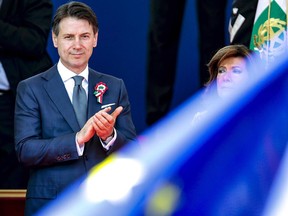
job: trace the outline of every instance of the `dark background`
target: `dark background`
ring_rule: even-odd
[[[147,36],[149,17],[149,0],[128,0],[122,1],[98,0],[84,0],[82,1],[92,7],[98,18],[100,31],[99,32],[98,44],[90,61],[89,66],[98,71],[113,75],[123,79],[126,85],[129,95],[132,111],[132,115],[138,134],[147,128],[145,121],[145,97],[146,71],[147,47]],[[198,74],[198,30],[195,7],[195,0],[187,0],[186,10],[182,30],[178,59],[178,65],[176,83],[173,102],[172,103],[172,109],[176,107],[196,92],[200,86]],[[55,64],[58,60],[58,54],[56,49],[54,48],[50,37],[48,44],[48,50]],[[66,3],[66,0],[52,0],[54,7],[54,11],[62,4]],[[229,5],[228,3],[227,12],[227,21],[229,13]]]

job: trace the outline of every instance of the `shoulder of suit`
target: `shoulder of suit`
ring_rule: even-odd
[[[103,78],[105,79],[109,79],[118,80],[118,81],[122,80],[122,79],[109,74],[100,72],[93,69],[89,68],[89,73],[93,73],[91,74],[94,75],[98,77],[99,79]]]
[[[55,65],[45,71],[39,73],[28,78],[22,81],[29,82],[38,82],[44,79],[44,80],[48,80],[52,79],[55,75],[59,74],[57,70],[57,66]],[[60,78],[60,75],[59,76]]]

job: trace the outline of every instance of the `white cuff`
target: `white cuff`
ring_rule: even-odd
[[[79,144],[77,141],[77,136],[78,132],[75,137],[75,141],[78,154],[78,156],[82,156],[84,151],[84,146],[85,146],[83,142],[83,144]]]
[[[114,127],[113,129],[114,133],[113,133],[114,135],[107,138],[105,141],[101,140],[101,138],[99,138],[101,143],[103,147],[104,148],[108,151],[112,145],[113,145],[115,140],[116,140],[117,136],[117,133]]]

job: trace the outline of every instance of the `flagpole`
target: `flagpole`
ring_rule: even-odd
[[[288,1],[286,0],[285,0],[286,4],[286,45],[285,52],[287,50],[288,46]]]
[[[268,22],[268,33],[267,31],[268,35],[267,48],[267,57],[266,68],[268,68],[270,60],[269,57],[270,59],[270,46],[271,40],[270,42],[271,38],[271,30],[270,23],[271,19],[270,21],[271,15],[271,0],[269,0],[268,13],[268,18],[267,16],[268,20],[267,18]]]

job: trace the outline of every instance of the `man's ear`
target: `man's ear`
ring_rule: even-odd
[[[52,39],[54,47],[57,48],[58,46],[58,42],[57,37],[53,31],[52,33]]]
[[[96,47],[98,42],[98,31],[97,31],[94,36],[94,40],[93,47]]]

